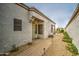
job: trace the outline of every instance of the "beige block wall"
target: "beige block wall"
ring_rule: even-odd
[[[31,11],[30,10],[30,14],[33,16],[38,17],[36,18],[40,19],[44,21],[44,25],[43,23],[44,27],[44,31],[43,38],[48,38],[48,35],[52,34],[51,33],[51,24],[54,25],[56,25],[48,19],[44,17],[43,16],[38,14],[38,13]]]
[[[50,35],[54,33],[51,32],[51,25],[55,25],[55,24],[48,20],[46,20],[44,26],[45,24],[44,29],[45,27],[45,32],[44,33],[46,34],[44,34],[46,38]]]
[[[44,17],[43,16],[31,11],[29,15],[29,13],[28,10],[26,10],[23,8],[15,4],[0,4],[0,52],[5,52],[9,50],[11,50],[13,45],[20,46],[25,44],[29,42],[32,42],[32,23],[30,22],[29,21],[30,18],[28,17],[32,15],[44,21],[44,38],[47,38],[48,36],[51,32],[50,33],[51,29],[50,31],[51,27],[51,24],[54,24],[46,18]],[[13,29],[13,24],[14,26],[13,21],[14,18],[21,19],[22,21],[22,31],[14,31]]]
[[[69,25],[66,30],[70,36],[73,40],[73,42],[76,46],[78,49],[79,51],[79,12],[78,14],[74,19]]]
[[[14,45],[18,46],[28,43],[28,42],[32,42],[32,25],[33,24],[29,23],[28,15],[28,11],[21,7],[15,4],[0,4],[0,52],[4,52],[12,49],[12,45],[16,44]],[[14,31],[13,28],[13,24],[14,26],[13,22],[14,18],[21,19],[22,21],[22,31]]]

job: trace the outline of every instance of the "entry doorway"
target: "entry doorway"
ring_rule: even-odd
[[[32,35],[33,39],[39,39],[43,37],[43,24],[33,24],[32,29]]]
[[[35,19],[32,23],[32,39],[38,39],[43,38],[44,27],[43,23],[44,22],[38,19]]]

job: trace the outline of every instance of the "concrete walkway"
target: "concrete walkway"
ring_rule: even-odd
[[[68,44],[62,41],[63,37],[63,34],[61,33],[58,34],[56,34],[55,33],[54,38],[42,39],[33,40],[33,44],[31,45],[25,45],[21,47],[19,51],[13,53],[10,55],[24,56],[43,56],[41,55],[48,56],[71,56],[72,54],[67,50],[65,46]],[[45,47],[45,54],[44,52],[43,48],[44,49]]]
[[[46,55],[51,56],[71,56],[72,55],[66,48],[67,43],[66,43],[62,41],[63,37],[63,34],[61,33],[57,34],[56,34],[53,39],[52,42],[51,46],[47,49],[46,54]]]
[[[43,49],[43,48],[47,49],[51,44],[52,42],[50,38],[46,39],[41,39],[33,40],[33,44],[28,46],[29,45],[26,45],[21,48],[22,50],[23,51],[12,53],[11,55],[24,56],[42,56],[44,52]]]

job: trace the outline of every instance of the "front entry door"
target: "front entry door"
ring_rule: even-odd
[[[42,38],[43,36],[43,24],[33,24],[32,27],[32,39],[38,38]]]

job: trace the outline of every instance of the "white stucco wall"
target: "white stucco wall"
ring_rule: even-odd
[[[51,25],[56,25],[48,19],[44,17],[41,15],[40,15],[37,13],[33,11],[30,11],[30,14],[33,16],[38,17],[36,18],[40,19],[44,21],[43,26],[44,24],[44,33],[43,31],[44,35],[43,33],[43,38],[48,38],[48,35],[52,34],[51,33]]]
[[[0,52],[5,52],[11,50],[13,45],[19,46],[29,43],[27,42],[32,42],[32,23],[28,20],[30,19],[29,16],[30,15],[34,16],[44,21],[43,26],[44,24],[44,32],[43,36],[44,38],[48,38],[48,35],[52,34],[51,33],[51,24],[55,24],[53,23],[49,20],[43,16],[38,14],[38,13],[31,11],[30,10],[30,14],[28,10],[26,10],[23,8],[15,4],[0,4]],[[21,19],[22,21],[22,31],[14,31],[14,20],[13,22],[14,18]]]
[[[76,46],[78,49],[79,51],[79,11],[78,13],[74,19],[69,25],[66,30],[67,30],[67,31],[69,35],[73,40],[73,42]]]
[[[25,44],[29,42],[32,42],[32,25],[33,24],[29,23],[28,15],[28,11],[21,7],[15,4],[0,4],[0,52],[4,52],[12,49],[12,45],[16,44],[16,46],[19,46]],[[13,26],[14,25],[13,22],[14,18],[21,19],[22,21],[22,31],[14,31]]]
[[[49,20],[46,20],[44,24],[45,25],[44,28],[44,30],[45,28],[44,35],[46,39],[49,35],[53,34],[51,31],[51,25],[56,25],[54,23]]]

